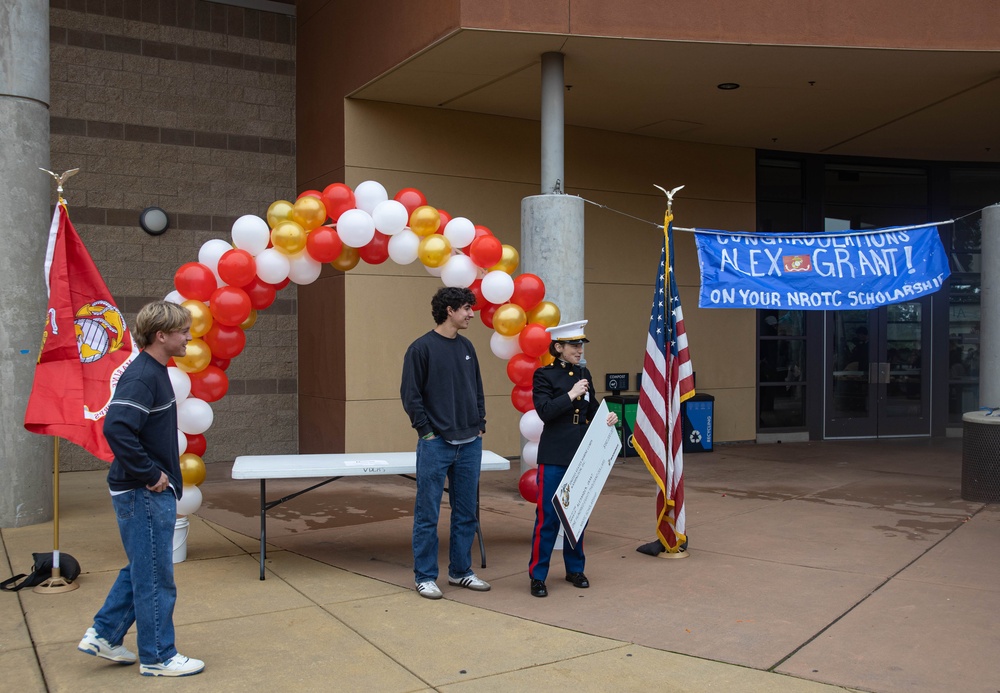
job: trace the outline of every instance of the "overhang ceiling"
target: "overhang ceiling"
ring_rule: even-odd
[[[537,120],[540,114],[541,54],[554,50],[565,54],[565,121],[569,125],[701,143],[813,153],[915,159],[1000,162],[1000,52],[932,51],[697,43],[461,30],[447,37],[351,94],[356,98]],[[721,83],[739,83],[738,90],[719,90]]]

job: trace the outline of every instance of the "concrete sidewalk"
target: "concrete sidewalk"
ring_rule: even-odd
[[[322,487],[269,512],[267,580],[258,580],[258,483],[232,481],[226,464],[210,465],[202,509],[191,520],[187,560],[178,565],[177,645],[182,653],[207,661],[205,673],[168,684],[181,690],[496,691],[540,690],[787,691],[954,691],[994,693],[1000,689],[1000,630],[993,624],[1000,607],[1000,508],[960,499],[960,441],[954,439],[838,442],[718,447],[715,453],[685,456],[690,558],[678,561],[643,556],[634,548],[654,538],[654,486],[642,463],[631,458],[615,467],[591,521],[586,540],[591,589],[580,591],[562,580],[562,568],[554,561],[547,600],[529,596],[526,566],[533,511],[517,494],[518,471],[483,474],[481,504],[489,567],[475,569],[494,586],[487,594],[443,586],[445,600],[428,601],[413,592],[410,545],[413,482],[402,478],[350,478]],[[126,690],[138,685],[138,667],[113,666],[74,649],[125,560],[102,472],[76,472],[61,475],[60,547],[82,562],[81,589],[61,595],[0,594],[0,689],[13,691]],[[32,552],[52,548],[52,524],[2,530],[6,574],[28,570]],[[268,483],[270,499],[304,487],[302,482]],[[441,570],[447,567],[446,529],[442,541]],[[125,641],[134,649],[134,630]]]

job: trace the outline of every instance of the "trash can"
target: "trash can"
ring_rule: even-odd
[[[963,500],[987,503],[1000,503],[1000,412],[993,415],[985,411],[976,411],[963,414],[962,472],[961,479],[961,496]]]
[[[619,421],[616,427],[622,442],[622,448],[618,457],[634,457],[638,456],[633,444],[632,435],[634,429],[639,399],[639,396],[619,396],[613,395],[605,398],[610,411],[615,412],[618,416]]]
[[[713,445],[714,396],[706,394],[696,394],[681,404],[683,432],[683,444],[682,448],[684,453],[712,452]]]

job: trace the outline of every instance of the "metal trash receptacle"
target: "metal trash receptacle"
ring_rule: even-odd
[[[991,415],[985,411],[976,411],[963,414],[962,472],[961,477],[961,496],[963,500],[987,503],[1000,503],[1000,415]]]
[[[609,409],[618,415],[619,421],[616,427],[623,445],[618,457],[638,457],[632,438],[636,417],[639,397],[626,395],[622,396],[612,395],[604,398],[604,401],[608,403]]]
[[[684,453],[713,452],[714,396],[706,394],[698,393],[682,403],[681,408],[683,432],[683,439],[682,448]]]

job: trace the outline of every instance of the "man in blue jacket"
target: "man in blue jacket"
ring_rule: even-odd
[[[447,479],[451,511],[449,557],[449,584],[477,591],[488,591],[491,586],[472,571],[472,546],[477,524],[476,512],[479,477],[482,457],[482,436],[485,431],[485,398],[477,356],[472,343],[457,332],[467,329],[474,314],[475,295],[470,289],[446,287],[436,292],[431,304],[436,327],[413,342],[405,353],[400,391],[403,407],[418,435],[416,458],[417,489],[414,508],[413,537],[414,568],[416,591],[427,599],[439,599],[444,595],[438,586],[438,540],[437,529],[444,486]]]
[[[205,662],[180,655],[174,645],[173,611],[176,599],[173,564],[173,537],[176,515],[176,503],[182,493],[183,483],[179,463],[176,402],[166,365],[171,357],[184,357],[190,334],[191,317],[187,309],[174,303],[162,301],[145,305],[137,315],[135,341],[142,350],[120,378],[105,418],[104,434],[115,456],[107,478],[128,564],[121,571],[77,649],[120,664],[132,664],[138,658],[123,645],[123,637],[135,622],[141,673],[145,676],[187,676],[202,672]]]

